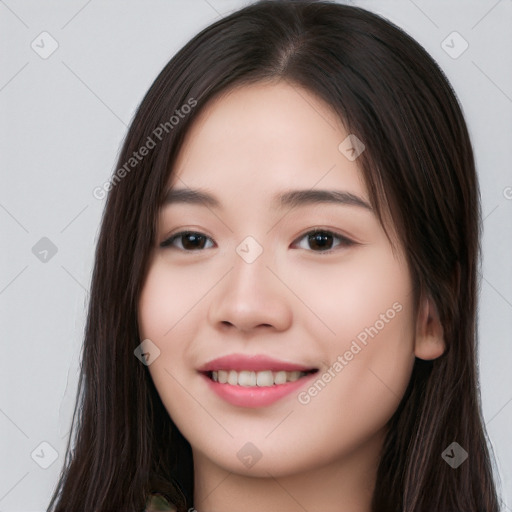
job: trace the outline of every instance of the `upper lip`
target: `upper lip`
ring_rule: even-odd
[[[316,368],[271,358],[265,355],[254,355],[250,356],[237,354],[232,354],[211,360],[198,368],[198,372],[206,372],[222,370],[249,371],[262,371],[266,370],[275,371],[307,371],[316,370]]]

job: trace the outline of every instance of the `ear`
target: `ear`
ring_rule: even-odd
[[[422,296],[418,310],[418,315],[416,325],[416,333],[414,353],[417,358],[425,360],[430,360],[435,359],[442,355],[446,349],[443,329],[436,306],[430,297]]]

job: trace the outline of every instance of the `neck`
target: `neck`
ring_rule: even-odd
[[[375,488],[376,474],[384,437],[381,432],[364,445],[346,455],[297,473],[274,476],[270,467],[267,472],[268,477],[257,477],[234,473],[220,467],[199,453],[194,452],[194,506],[197,512],[238,512],[242,510],[246,512],[276,511],[285,512],[370,512],[372,497]]]

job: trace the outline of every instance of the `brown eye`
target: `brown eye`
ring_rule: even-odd
[[[333,244],[333,238],[332,234],[327,233],[323,232],[316,232],[318,233],[308,234],[308,243],[312,249],[326,250],[331,249]]]
[[[210,238],[202,234],[197,232],[185,231],[176,234],[161,243],[160,246],[164,248],[167,247],[177,248],[181,250],[188,251],[192,251],[205,249],[205,245],[207,241],[211,240]]]
[[[305,249],[310,249],[314,252],[329,252],[334,248],[340,246],[348,247],[355,243],[342,235],[326,230],[315,230],[307,233],[298,239],[298,241],[305,240],[305,245],[299,243],[299,247]],[[336,238],[340,242],[335,243]]]

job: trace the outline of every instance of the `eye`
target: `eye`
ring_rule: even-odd
[[[294,244],[298,241],[302,241],[305,240],[305,244],[299,244],[299,248],[308,249],[308,244],[313,250],[313,252],[318,252],[331,253],[334,247],[343,246],[348,247],[354,245],[355,242],[340,234],[327,230],[317,229],[308,232],[301,236]],[[339,243],[335,245],[334,242],[335,238],[339,240]]]
[[[210,241],[212,239],[201,233],[190,231],[183,231],[174,235],[159,244],[163,248],[170,247],[177,248],[181,250],[188,251],[200,250],[205,249],[205,241]],[[177,247],[175,242],[179,242]]]
[[[340,234],[327,230],[317,229],[308,232],[303,235],[294,242],[294,246],[299,241],[298,247],[304,249],[311,249],[315,252],[331,253],[335,247],[341,246],[348,247],[356,243]],[[213,247],[213,243],[213,239],[201,233],[192,231],[184,231],[175,234],[169,238],[160,243],[160,247],[165,248],[169,247],[189,252],[201,250]],[[209,247],[205,246],[208,242],[212,243]],[[337,238],[338,244],[333,243]],[[305,245],[301,242],[305,240]]]

